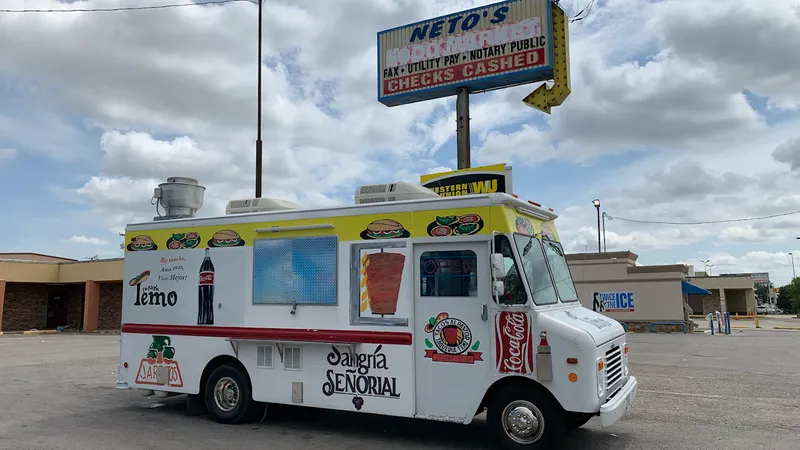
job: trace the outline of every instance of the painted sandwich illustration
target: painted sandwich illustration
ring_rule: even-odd
[[[362,257],[361,262],[362,267],[361,272],[362,276],[361,283],[362,292],[360,306],[360,312],[365,312],[368,305],[372,314],[391,315],[396,313],[400,287],[405,260],[405,255],[401,253],[381,252],[366,254]]]
[[[151,273],[150,270],[146,270],[141,273],[135,277],[130,280],[129,283],[130,286],[136,286],[140,284],[148,279]]]
[[[208,247],[233,247],[244,246],[245,242],[237,232],[229,229],[216,231],[208,242]]]
[[[395,220],[389,219],[379,219],[370,223],[361,234],[362,239],[381,239],[406,238],[410,236],[409,232],[405,230],[401,223]]]
[[[151,237],[146,235],[139,235],[132,238],[130,242],[127,246],[127,250],[132,251],[144,251],[157,250],[157,246]]]

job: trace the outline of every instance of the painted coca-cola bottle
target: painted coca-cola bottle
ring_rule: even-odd
[[[198,325],[213,325],[214,321],[214,281],[215,269],[210,257],[210,248],[205,249],[205,256],[200,267],[199,278],[198,307]]]

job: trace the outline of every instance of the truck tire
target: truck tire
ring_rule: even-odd
[[[574,430],[579,428],[586,424],[594,416],[593,414],[585,413],[567,412],[565,416],[565,426],[566,430]]]
[[[205,402],[209,413],[217,422],[227,424],[239,424],[249,419],[253,404],[249,379],[246,373],[240,366],[231,364],[223,364],[212,371],[207,381],[205,389]]]
[[[488,426],[496,441],[504,448],[514,450],[537,450],[557,448],[555,444],[558,439],[563,436],[565,423],[563,412],[560,406],[547,396],[539,394],[535,390],[522,386],[513,386],[503,390],[491,401],[488,411],[487,418]]]

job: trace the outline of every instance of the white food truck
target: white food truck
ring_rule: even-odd
[[[185,393],[190,413],[207,413],[220,423],[241,423],[271,404],[287,404],[467,424],[485,410],[489,429],[504,447],[524,449],[550,448],[565,430],[578,428],[595,415],[606,428],[630,411],[637,392],[637,379],[629,374],[627,338],[620,323],[581,306],[556,232],[554,211],[504,193],[444,197],[410,182],[363,186],[356,191],[356,205],[307,210],[289,202],[265,198],[231,201],[224,217],[196,217],[205,190],[195,179],[174,177],[155,190],[156,205],[167,210],[154,221],[127,225],[120,357],[117,378],[117,389],[138,389],[142,394],[163,397]]]

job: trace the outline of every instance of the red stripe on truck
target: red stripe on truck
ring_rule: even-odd
[[[123,325],[121,331],[125,333],[142,334],[160,334],[205,337],[215,337],[248,340],[263,340],[332,343],[352,343],[398,345],[412,345],[412,333],[404,332],[392,332],[349,330],[290,329],[284,328],[261,328],[179,325],[149,324],[128,323]]]

